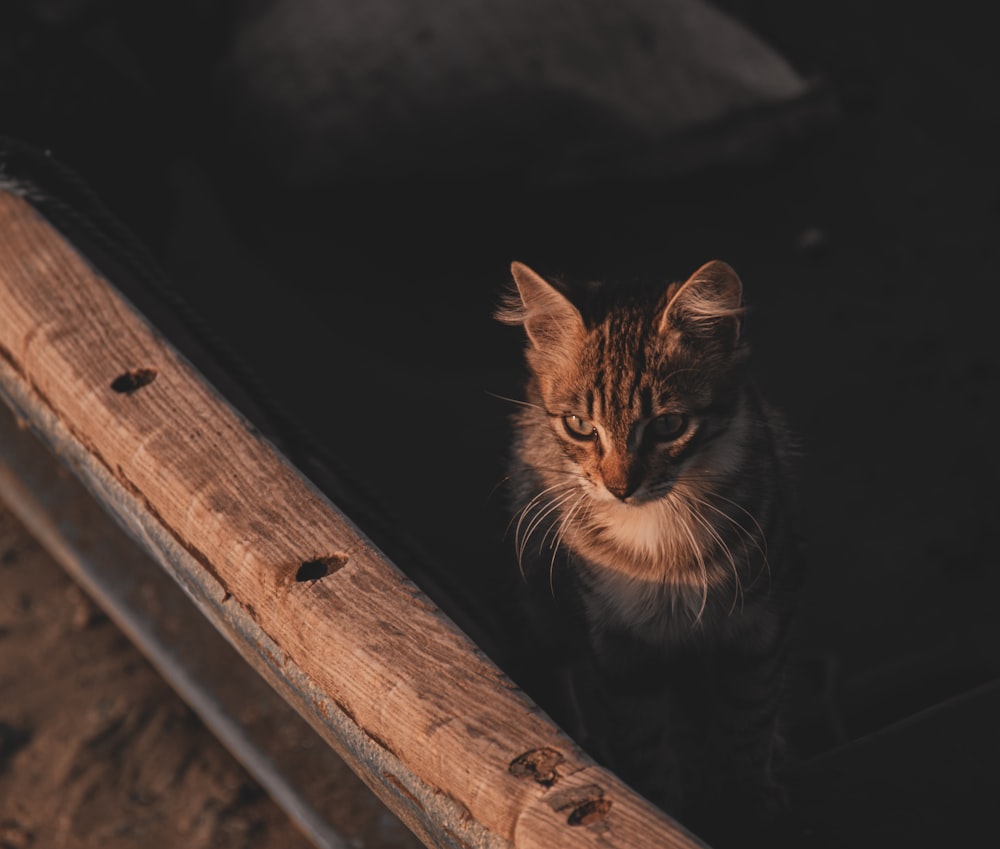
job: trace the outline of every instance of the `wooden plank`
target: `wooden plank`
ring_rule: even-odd
[[[378,846],[387,841],[398,849],[419,844],[415,837],[389,813],[316,733],[237,653],[199,612],[167,573],[128,538],[86,491],[27,429],[19,428],[12,413],[0,403],[0,507],[4,502],[33,536],[145,655],[152,665],[318,849],[348,849],[352,846]]]
[[[216,626],[429,847],[690,847],[702,844],[586,756],[324,497],[275,452],[23,199],[0,192],[0,395],[74,470],[142,546],[164,565]]]

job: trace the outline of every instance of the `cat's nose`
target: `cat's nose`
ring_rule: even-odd
[[[637,487],[628,483],[618,483],[614,484],[610,483],[605,483],[606,489],[613,495],[620,500],[624,501],[633,493]]]
[[[630,458],[621,458],[612,454],[607,456],[601,466],[601,471],[605,487],[612,495],[623,501],[635,492],[641,482],[642,474],[638,464]]]

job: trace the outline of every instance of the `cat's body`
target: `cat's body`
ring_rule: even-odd
[[[771,772],[776,743],[775,725],[785,641],[799,569],[787,517],[791,500],[788,439],[779,419],[760,397],[746,373],[747,351],[740,337],[741,283],[729,266],[710,262],[684,283],[632,289],[596,288],[570,296],[518,263],[513,268],[517,293],[498,317],[526,328],[529,373],[526,402],[516,415],[511,468],[516,546],[526,589],[526,643],[540,700],[583,744],[666,810],[695,818],[721,800],[753,818],[775,800]]]

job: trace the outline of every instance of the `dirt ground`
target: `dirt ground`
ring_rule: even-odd
[[[82,847],[184,846],[190,849],[296,849],[311,845],[157,674],[138,651],[64,573],[0,501],[0,715],[0,848],[8,849],[72,849]]]

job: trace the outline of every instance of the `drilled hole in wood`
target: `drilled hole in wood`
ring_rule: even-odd
[[[567,821],[570,826],[589,826],[603,821],[612,807],[612,800],[601,798],[585,802],[573,810],[569,815]]]
[[[521,778],[530,777],[543,786],[552,787],[560,777],[556,767],[564,761],[564,757],[559,751],[546,747],[527,751],[513,760],[509,766],[509,772],[516,777]]]
[[[347,563],[348,558],[344,555],[335,554],[330,556],[320,557],[304,562],[297,569],[295,579],[298,582],[316,581],[335,573]]]
[[[153,382],[157,376],[157,371],[152,368],[137,368],[125,372],[117,377],[111,384],[111,389],[116,392],[121,394],[125,394],[133,392]]]

